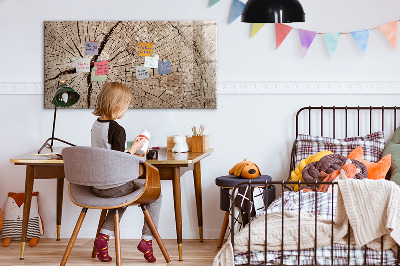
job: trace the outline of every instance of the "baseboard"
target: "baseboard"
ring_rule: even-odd
[[[250,94],[400,94],[400,81],[262,81],[258,82],[250,81],[221,81],[217,83],[217,94],[221,95]],[[44,94],[43,83],[0,83],[0,95],[19,95],[23,94],[30,95]]]

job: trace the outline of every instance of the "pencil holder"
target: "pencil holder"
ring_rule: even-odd
[[[204,152],[208,150],[209,148],[209,136],[207,135],[204,135],[200,136],[192,136],[192,152]]]

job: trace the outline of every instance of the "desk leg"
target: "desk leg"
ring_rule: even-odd
[[[64,182],[64,178],[58,178],[57,181],[57,222],[57,241],[60,241],[60,234],[61,224],[62,212],[63,194]]]
[[[195,162],[193,171],[194,181],[195,192],[198,222],[199,230],[200,242],[203,242],[203,225],[202,206],[202,199],[201,180],[201,174],[200,161],[196,163]]]
[[[178,167],[174,167],[173,170],[174,170],[173,185],[174,204],[175,214],[176,225],[177,237],[178,249],[179,257],[179,261],[182,261],[182,222],[181,201],[181,196],[180,175],[180,168]]]
[[[26,240],[28,228],[29,217],[31,204],[32,193],[34,181],[34,166],[30,165],[27,165],[26,171],[25,190],[24,199],[23,220],[22,224],[21,243],[21,250],[20,259],[24,259],[24,254],[26,242]]]

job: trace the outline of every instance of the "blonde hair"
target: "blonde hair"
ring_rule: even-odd
[[[108,82],[103,85],[100,93],[97,100],[97,105],[93,113],[94,115],[99,116],[103,116],[111,120],[117,119],[119,114],[123,109],[127,105],[131,102],[133,96],[132,93],[128,87],[118,82]]]

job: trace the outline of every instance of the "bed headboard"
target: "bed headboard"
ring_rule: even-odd
[[[318,107],[307,106],[309,107],[304,107],[299,110],[296,115],[296,137],[301,133],[311,135],[327,136],[327,130],[324,134],[324,128],[326,131],[328,123],[331,125],[332,138],[337,138],[360,136],[360,129],[366,126],[370,129],[368,133],[372,133],[375,130],[381,130],[388,134],[393,132],[393,130],[397,128],[397,113],[400,109],[400,108],[395,106],[391,107],[375,107],[371,106],[367,107],[351,107],[347,106],[343,107],[337,107],[335,106],[327,107],[322,106]],[[385,125],[387,125],[388,121],[392,123],[393,126],[390,131],[385,131]],[[349,135],[348,133],[350,128],[357,129],[357,135]],[[306,123],[308,132],[302,131],[301,130],[302,123]],[[341,129],[344,133],[344,135],[336,136],[337,128]],[[319,132],[311,132],[314,126],[319,124]],[[315,113],[319,113],[318,115],[320,119],[312,122]],[[374,124],[380,126],[380,128],[374,128]],[[309,119],[304,119],[305,114]],[[367,120],[364,118],[370,118]]]
[[[336,138],[344,138],[348,137],[361,136],[377,131],[383,131],[386,140],[390,138],[392,134],[399,124],[397,120],[399,116],[397,114],[400,108],[395,106],[389,107],[384,106],[378,107],[372,106],[366,107],[356,106],[331,106],[327,107],[321,106],[318,107],[312,106],[300,108],[296,115],[296,137],[300,134],[306,134],[316,136],[322,136]],[[291,157],[290,172],[296,167],[295,162],[295,144],[294,142]]]

